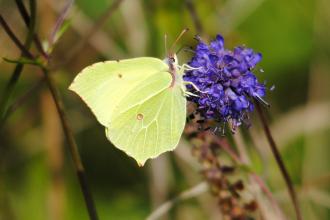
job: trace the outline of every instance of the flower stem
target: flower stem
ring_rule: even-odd
[[[266,136],[270,146],[273,154],[284,178],[286,184],[288,188],[289,193],[294,206],[295,211],[297,220],[302,220],[302,217],[299,205],[295,191],[289,174],[286,168],[279,151],[273,138],[266,119],[264,115],[261,107],[259,103],[255,101],[255,105],[261,122]]]
[[[58,112],[63,129],[66,138],[69,145],[69,148],[76,172],[85,201],[88,210],[89,216],[91,220],[97,220],[98,218],[93,198],[90,190],[87,183],[87,180],[84,168],[79,154],[77,145],[72,132],[68,124],[61,99],[60,99],[56,88],[53,82],[50,77],[47,68],[42,68],[43,73],[46,81],[47,86],[48,86],[54,101],[56,108]]]

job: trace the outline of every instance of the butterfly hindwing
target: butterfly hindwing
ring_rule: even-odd
[[[167,72],[158,73],[164,76],[152,76],[132,90],[130,94],[126,97],[118,104],[117,108],[122,110],[111,119],[111,122],[106,130],[106,134],[109,140],[117,147],[136,159],[139,164],[143,165],[147,159],[156,157],[163,152],[172,150],[177,146],[185,124],[186,106],[186,100],[178,86],[174,87],[170,87],[171,79],[171,75]],[[164,88],[158,92],[150,92],[150,88]],[[136,98],[137,94],[149,94],[143,98]],[[166,84],[165,78],[170,79]]]

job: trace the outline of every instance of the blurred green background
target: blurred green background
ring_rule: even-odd
[[[164,57],[164,33],[168,34],[170,43],[186,27],[191,29],[178,44],[193,47],[196,43],[193,37],[197,31],[186,0],[124,0],[112,11],[113,0],[76,0],[68,14],[69,26],[56,44],[51,59],[52,75],[64,101],[71,126],[76,138],[100,219],[122,219],[126,220],[145,219],[157,206],[204,180],[197,171],[192,169],[191,163],[197,162],[190,155],[189,147],[181,143],[175,153],[167,153],[139,168],[133,160],[112,146],[106,139],[103,128],[80,99],[67,89],[74,76],[84,67],[100,60],[129,58],[139,56]],[[272,106],[269,115],[272,130],[297,190],[305,219],[330,219],[330,137],[330,91],[330,3],[326,0],[212,0],[192,1],[202,27],[201,37],[210,41],[218,32],[224,36],[227,49],[243,44],[264,54],[260,66],[265,72],[257,74],[261,81],[266,80],[268,87],[274,84],[277,89],[268,93],[266,98]],[[1,133],[0,142],[0,219],[36,220],[51,219],[88,219],[87,213],[54,105],[46,86],[41,86],[9,117]],[[264,178],[288,219],[293,219],[294,215],[283,181],[258,122],[254,122],[250,131],[254,141],[244,141],[250,152],[251,166]],[[177,204],[163,219],[220,219],[215,200],[206,192],[197,197]],[[37,32],[42,40],[47,41],[62,10],[68,2],[63,0],[38,0]],[[0,11],[20,39],[24,39],[27,30],[12,0],[0,0]],[[14,102],[28,91],[41,79],[42,75],[37,67],[25,66],[10,103]],[[2,29],[0,29],[0,57],[16,59],[21,54]],[[0,91],[3,92],[15,66],[0,59]],[[180,52],[179,57],[182,64],[192,56],[189,52]]]

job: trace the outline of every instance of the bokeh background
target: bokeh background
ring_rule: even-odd
[[[74,76],[84,67],[100,60],[117,59],[145,56],[164,57],[164,33],[168,34],[169,42],[173,42],[177,35],[186,27],[191,29],[179,42],[178,46],[193,46],[197,43],[193,38],[198,32],[205,40],[209,40],[219,33],[223,35],[228,48],[243,44],[264,54],[260,66],[265,72],[256,71],[261,81],[266,80],[268,87],[275,85],[275,90],[268,93],[266,99],[271,105],[268,116],[274,136],[297,190],[305,219],[330,219],[330,113],[330,39],[330,3],[326,0],[207,0],[203,1],[153,0],[124,0],[120,1],[100,0],[75,0],[66,17],[66,28],[61,37],[56,43],[51,57],[52,75],[64,101],[70,124],[73,129],[87,174],[87,178],[95,200],[100,219],[122,219],[127,220],[144,219],[160,204],[203,181],[199,173],[197,160],[191,156],[189,143],[183,142],[174,153],[167,153],[139,168],[134,160],[112,146],[106,139],[103,128],[80,99],[67,89]],[[46,86],[37,84],[43,76],[38,68],[26,65],[9,103],[14,103],[32,89],[9,117],[1,131],[0,142],[0,220],[88,219],[87,213],[54,105]],[[251,166],[266,182],[288,219],[294,219],[293,211],[283,180],[269,149],[258,121],[252,116],[254,123],[249,130],[254,141],[246,140],[245,136],[239,136],[239,140],[249,153]],[[174,206],[163,219],[220,219],[216,200],[206,191]],[[39,37],[46,43],[61,12],[69,2],[62,0],[38,0],[37,28]],[[10,0],[0,0],[0,12],[18,36],[23,40],[27,31],[14,2]],[[18,59],[20,52],[0,28],[0,57]],[[3,92],[15,66],[0,59],[0,92]],[[182,63],[186,62],[192,54],[183,51],[178,55]],[[196,24],[190,5],[194,7],[198,19]]]

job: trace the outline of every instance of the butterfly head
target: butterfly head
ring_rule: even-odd
[[[177,56],[173,51],[173,50],[175,46],[179,40],[189,29],[187,28],[185,28],[178,36],[171,46],[169,50],[167,50],[167,36],[165,33],[165,48],[167,56],[164,60],[164,62],[168,64],[171,67],[176,67],[178,65],[178,61]]]
[[[169,53],[168,55],[164,60],[164,62],[168,64],[170,66],[177,66],[178,64],[178,59],[176,54],[174,53]]]

